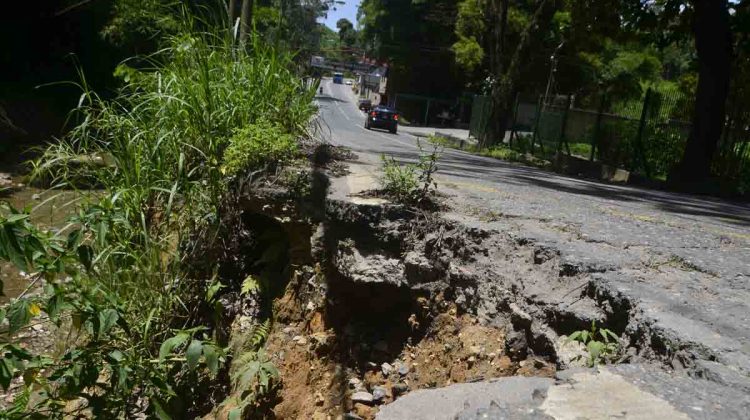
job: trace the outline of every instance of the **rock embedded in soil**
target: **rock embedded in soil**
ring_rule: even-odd
[[[373,399],[376,401],[382,401],[387,395],[387,390],[385,387],[381,386],[377,386],[373,388],[372,393]]]
[[[374,399],[373,394],[370,393],[365,391],[358,391],[353,394],[352,393],[351,400],[356,403],[358,402],[363,403],[372,403]]]
[[[358,378],[350,378],[348,382],[349,387],[352,389],[358,390],[362,388],[362,381]]]
[[[12,180],[10,174],[6,173],[0,173],[0,187],[8,187],[12,185]]]
[[[409,387],[407,384],[403,383],[397,383],[393,385],[391,389],[394,396],[394,397],[397,396],[402,395],[408,392],[409,391]]]
[[[384,362],[381,366],[381,370],[384,376],[389,376],[391,372],[395,371],[394,370],[393,366],[386,362]]]
[[[525,358],[528,350],[528,344],[525,333],[517,331],[512,331],[507,335],[506,340],[506,352],[513,358],[517,360]]]
[[[395,363],[395,367],[400,376],[404,376],[408,374],[410,370],[409,366],[407,364],[400,362]]]
[[[353,408],[356,415],[363,419],[371,419],[375,417],[376,409],[366,404],[360,403],[355,403]]]
[[[315,395],[315,404],[321,406],[319,405],[323,405],[325,403],[325,399],[323,395],[319,390]]]

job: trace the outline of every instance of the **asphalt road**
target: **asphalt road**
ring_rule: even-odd
[[[522,165],[474,155],[457,150],[447,149],[441,154],[439,175],[453,186],[467,193],[495,188],[504,193],[523,199],[516,210],[505,214],[541,218],[558,218],[578,222],[590,222],[590,220],[581,220],[580,215],[593,216],[592,208],[600,206],[618,210],[624,216],[631,215],[642,221],[653,218],[686,230],[695,230],[698,237],[705,231],[738,239],[746,245],[750,244],[750,206],[721,200],[578,179]],[[356,108],[355,98],[350,86],[332,83],[328,79],[323,81],[323,94],[318,96],[323,123],[322,130],[326,138],[334,144],[347,147],[358,153],[365,162],[376,162],[382,153],[403,161],[415,161],[419,154],[418,139],[400,129],[399,134],[391,134],[384,130],[368,130],[364,128],[364,114]],[[636,233],[629,229],[632,238],[624,242],[648,245],[659,245],[661,239],[667,239],[673,247],[676,237],[664,238],[644,232]],[[680,246],[705,245],[704,238],[686,238],[681,240]],[[603,217],[612,220],[611,212],[604,211]],[[750,263],[742,272],[750,277]],[[424,150],[432,150],[423,140]]]
[[[439,161],[438,177],[439,191],[447,196],[451,209],[445,217],[514,233],[554,247],[565,257],[597,267],[606,267],[610,282],[614,282],[654,320],[656,325],[701,348],[708,348],[713,357],[750,378],[750,206],[716,199],[604,183],[573,178],[538,169],[449,149],[444,150]],[[358,165],[378,171],[381,154],[390,155],[401,161],[415,161],[419,155],[418,139],[400,129],[398,134],[364,128],[364,114],[356,108],[356,99],[349,86],[333,84],[328,80],[323,80],[323,94],[318,96],[324,137],[333,144],[348,147],[358,155]]]

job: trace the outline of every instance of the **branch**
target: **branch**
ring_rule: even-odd
[[[81,0],[79,2],[69,6],[59,11],[54,14],[55,17],[58,17],[81,6],[85,5],[93,1],[94,0]]]

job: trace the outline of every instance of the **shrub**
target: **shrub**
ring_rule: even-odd
[[[295,156],[298,151],[298,146],[293,136],[288,133],[279,125],[263,120],[237,130],[230,139],[229,144],[224,154],[224,164],[221,170],[228,175],[235,175],[240,172],[255,169],[266,164],[278,164],[286,162]]]
[[[381,187],[384,193],[403,204],[421,207],[430,206],[431,198],[436,193],[437,185],[433,178],[434,174],[437,170],[437,161],[440,155],[436,146],[431,153],[424,153],[420,144],[420,155],[417,163],[401,165],[392,157],[381,156],[383,163],[383,174],[380,180]]]
[[[194,397],[215,387],[204,386],[221,369],[222,347],[209,327],[207,309],[221,310],[216,295],[221,286],[217,261],[201,252],[222,246],[220,208],[227,198],[229,179],[221,170],[225,165],[231,173],[280,163],[295,153],[294,139],[304,134],[314,111],[315,86],[306,86],[295,73],[292,55],[274,50],[256,42],[246,50],[234,46],[225,28],[202,30],[189,30],[166,40],[165,48],[147,60],[152,67],[127,74],[124,85],[113,100],[105,101],[82,85],[83,95],[70,120],[79,122],[64,139],[48,148],[34,167],[34,175],[48,177],[56,187],[75,186],[80,178],[91,182],[102,190],[83,201],[66,231],[46,233],[28,224],[28,214],[9,209],[0,212],[0,260],[9,260],[25,272],[35,272],[48,283],[43,296],[15,299],[7,313],[0,308],[0,322],[9,317],[12,329],[0,347],[0,386],[6,388],[13,378],[24,376],[28,391],[40,392],[33,405],[18,408],[32,417],[77,416],[66,409],[67,402],[76,401],[75,408],[101,418],[158,417],[195,417],[210,399]],[[62,313],[69,315],[79,342],[66,344],[57,357],[49,358],[17,347],[15,334],[43,311],[59,325]],[[79,164],[101,158],[105,165]]]
[[[523,156],[518,152],[514,150],[504,146],[495,146],[493,147],[481,152],[481,154],[487,156],[503,160],[520,162],[524,162]]]
[[[399,202],[409,202],[412,200],[414,193],[418,190],[419,186],[417,171],[417,166],[413,164],[400,165],[392,156],[387,157],[383,154],[381,158],[383,162],[383,174],[380,182],[383,190]]]
[[[652,175],[657,175],[666,176],[670,171],[680,160],[684,151],[686,140],[686,136],[679,129],[679,127],[670,127],[668,122],[664,123],[658,123],[648,127],[644,136],[644,143],[645,155]]]

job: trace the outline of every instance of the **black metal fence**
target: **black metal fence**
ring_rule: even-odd
[[[693,107],[693,99],[675,90],[661,89],[647,89],[639,100],[624,101],[602,95],[589,101],[588,106],[579,105],[573,95],[528,96],[520,94],[516,101],[510,126],[509,147],[548,158],[559,152],[574,158],[597,162],[639,174],[651,179],[663,180],[681,158],[690,132]],[[714,167],[714,174],[744,185],[744,193],[750,186],[750,112],[731,106]],[[470,135],[479,138],[488,127],[490,99],[479,95],[473,102]]]

